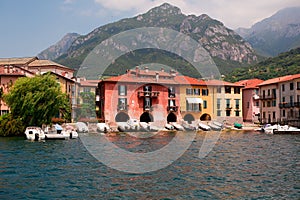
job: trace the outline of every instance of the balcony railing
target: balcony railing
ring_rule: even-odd
[[[273,95],[264,95],[258,97],[262,100],[272,99],[276,99],[276,94],[271,94]]]
[[[141,97],[158,97],[159,96],[159,92],[155,91],[154,92],[148,91],[139,91],[138,94],[139,99]]]
[[[153,111],[153,107],[151,106],[144,106],[144,111]]]
[[[117,111],[128,111],[128,109],[129,105],[118,105],[117,107]]]
[[[177,112],[178,110],[178,106],[168,106],[167,109],[167,111],[172,111]]]
[[[290,103],[282,102],[284,103],[279,103],[279,108],[287,108],[298,107],[299,109],[300,105],[300,102],[294,102]]]

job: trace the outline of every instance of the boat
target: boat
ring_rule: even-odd
[[[183,128],[187,131],[192,131],[197,130],[197,127],[196,127],[191,124],[190,124],[183,122],[182,124]]]
[[[207,131],[211,130],[211,127],[201,122],[199,122],[198,125],[201,130]]]
[[[97,125],[97,130],[98,132],[107,133],[110,129],[111,128],[107,125],[109,124],[103,123],[97,123],[96,127]]]
[[[129,119],[127,122],[128,126],[129,124],[130,130],[131,131],[139,131],[140,129],[140,125],[139,120],[135,119]]]
[[[216,121],[211,122],[215,125],[220,127],[223,128],[224,124],[220,122]]]
[[[88,126],[83,122],[76,122],[76,127],[77,131],[81,133],[85,133],[89,132]]]
[[[222,130],[222,127],[217,125],[212,122],[211,122],[207,125],[212,129],[210,130],[218,131]]]
[[[262,129],[266,134],[300,134],[300,129],[298,128],[287,125],[284,125],[282,126],[278,124],[274,125],[267,124],[269,125],[265,125]]]
[[[45,134],[43,130],[39,127],[35,127],[34,126],[30,127],[27,127],[25,131],[26,138],[29,140],[35,141],[44,140],[45,138]]]
[[[45,130],[45,139],[48,140],[58,140],[73,139],[78,138],[78,134],[75,130],[73,126],[67,125],[65,129],[63,129],[63,127],[57,124],[54,125],[55,130],[53,132],[53,128],[52,130],[49,130],[48,126]]]
[[[118,130],[121,132],[125,132],[130,131],[130,126],[126,123],[128,122],[117,122]]]
[[[143,131],[147,132],[151,131],[151,129],[150,125],[146,122],[139,122],[140,130]]]
[[[242,127],[242,124],[235,122],[234,124],[234,128],[241,129],[242,129],[243,125]]]
[[[165,123],[165,128],[168,130],[174,130],[175,129],[174,126],[168,123],[166,125]]]
[[[176,130],[180,131],[184,131],[184,127],[179,124],[175,122],[172,122],[171,124]]]

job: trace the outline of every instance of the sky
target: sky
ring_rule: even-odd
[[[160,5],[166,2],[179,7],[184,14],[194,14],[198,16],[202,14],[207,14],[212,18],[219,20],[227,27],[231,29],[235,29],[239,27],[249,28],[255,23],[274,14],[279,10],[288,7],[300,6],[300,0],[254,0],[250,1],[236,0],[0,0],[0,22],[1,26],[0,45],[0,58],[22,57],[35,56],[40,52],[59,41],[67,33],[75,32],[83,35],[87,34],[97,27],[120,20],[124,18],[129,18],[145,12],[152,8]]]

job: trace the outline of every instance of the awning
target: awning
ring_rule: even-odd
[[[203,100],[200,98],[193,98],[189,97],[191,98],[186,98],[186,100],[187,100],[189,104],[200,104],[198,103],[203,104]]]

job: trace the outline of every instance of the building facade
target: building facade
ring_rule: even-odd
[[[241,85],[245,87],[242,90],[242,99],[243,103],[242,107],[243,115],[243,121],[246,122],[255,123],[259,123],[260,121],[260,110],[259,93],[259,89],[258,84],[262,83],[263,81],[264,80],[256,79],[251,79],[247,80],[243,80],[236,83],[237,85]]]
[[[289,75],[272,79],[267,80],[258,85],[260,91],[261,113],[262,123],[279,123],[292,124],[300,127],[299,121],[300,121],[299,105],[300,95],[300,74],[295,75]]]

